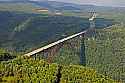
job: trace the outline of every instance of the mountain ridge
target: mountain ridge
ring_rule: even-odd
[[[47,1],[49,0],[45,1],[46,0],[38,1],[24,0],[10,0],[12,1],[8,0],[10,1],[0,1],[0,3],[31,3],[35,5],[40,7],[41,8],[46,8],[50,10],[58,10],[63,11],[64,10],[73,11],[77,11],[75,10],[82,12],[80,11],[84,12],[82,11],[86,12],[91,11],[98,11],[96,12],[105,11],[116,11],[116,9],[118,13],[119,11],[124,10],[125,12],[125,7],[114,7],[102,6],[98,6],[89,4],[85,4],[81,5],[82,4],[68,3],[56,1]]]

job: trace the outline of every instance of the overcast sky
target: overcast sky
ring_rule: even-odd
[[[112,6],[125,6],[125,0],[53,0],[53,1],[57,1],[70,2],[82,4],[92,4],[99,5]],[[52,1],[52,0],[51,0],[51,1]]]
[[[125,0],[49,0],[51,1],[55,1],[68,2],[72,3],[85,4],[92,4],[96,5],[109,6],[124,6],[125,8]],[[41,0],[33,0],[36,1],[43,1]],[[8,1],[6,0],[0,0],[1,1]],[[12,0],[7,0],[10,1]],[[20,1],[22,0],[18,0]],[[23,0],[23,1],[24,1],[25,0]],[[46,0],[44,0],[44,1],[45,1]]]

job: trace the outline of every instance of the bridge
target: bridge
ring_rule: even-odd
[[[52,63],[53,62],[53,58],[59,53],[60,49],[63,49],[61,48],[66,49],[68,46],[68,50],[69,49],[73,51],[77,51],[77,53],[80,53],[76,55],[80,57],[80,63],[81,65],[85,65],[86,60],[85,59],[85,50],[84,39],[84,35],[87,34],[88,30],[89,31],[89,29],[84,31],[83,31],[72,35],[68,37],[62,39],[55,42],[51,43],[50,44],[45,46],[32,51],[33,52],[30,52],[23,55],[26,57],[34,57],[32,58],[37,59],[46,58],[49,63]],[[90,24],[90,29],[92,28],[94,28],[94,19],[96,18],[96,14],[94,12],[91,18],[89,18]]]
[[[62,49],[63,48],[64,50],[67,45],[68,49],[76,49],[73,51],[77,50],[78,52],[78,49],[80,53],[80,57],[85,57],[84,50],[85,46],[84,48],[84,36],[87,31],[86,29],[85,31],[83,31],[81,32],[70,36],[57,41],[45,46],[32,51],[33,52],[30,52],[23,55],[26,57],[34,57],[34,59],[40,58],[38,59],[40,59],[44,57],[46,57],[47,61],[50,63],[52,63],[52,61],[54,57],[55,56],[56,56],[60,49]],[[83,61],[83,60],[80,60],[82,65]]]
[[[104,46],[105,49],[107,49],[107,45],[105,47],[103,43],[105,43],[104,41],[103,43],[99,41],[97,41],[97,43],[102,43],[102,44],[99,45],[103,45],[99,47],[98,51],[98,50],[93,48],[93,46],[92,47],[90,47],[91,51],[94,51],[94,52],[91,52],[90,56],[87,56],[85,55],[86,48],[85,48],[86,46],[85,46],[85,39],[86,37],[85,36],[87,35],[88,36],[88,34],[93,34],[94,31],[94,28],[95,28],[95,22],[94,21],[95,18],[96,18],[97,14],[94,13],[91,18],[88,19],[90,21],[90,28],[84,31],[77,33],[57,41],[49,44],[49,45],[46,45],[46,46],[37,49],[32,51],[34,51],[24,54],[24,56],[29,58],[34,58],[36,61],[38,59],[40,60],[40,59],[46,59],[48,61],[48,63],[52,63],[54,58],[58,58],[56,56],[63,57],[59,55],[62,55],[62,54],[64,55],[67,56],[67,55],[75,55],[73,57],[75,57],[75,59],[72,59],[75,60],[75,59],[78,59],[78,58],[76,58],[75,56],[78,56],[80,60],[80,62],[79,63],[80,65],[86,66],[87,65],[88,66],[88,64],[86,64],[87,63],[87,61],[90,62],[90,65],[89,66],[90,66],[90,68],[95,68],[96,69],[97,68],[97,69],[102,69],[107,71],[103,71],[101,70],[101,71],[97,70],[98,72],[101,72],[103,74],[107,76],[110,75],[109,72],[111,72],[112,73],[113,72],[113,74],[111,74],[113,76],[114,75],[114,71],[116,69],[116,71],[119,72],[115,74],[115,76],[118,76],[118,77],[112,78],[118,80],[120,82],[121,81],[122,82],[122,79],[125,83],[123,74],[125,70],[125,61],[124,61],[124,58],[121,59],[117,59],[116,62],[119,62],[119,63],[117,63],[116,64],[114,63],[115,61],[114,60],[112,65],[112,61],[114,58],[112,60],[111,57],[108,57],[106,58],[106,61],[108,61],[108,63],[106,62],[106,64],[103,63],[103,60],[105,60],[105,59],[104,59],[105,57],[103,57],[103,53],[104,53],[104,55],[107,55],[107,52],[103,50],[101,50],[102,48]],[[99,58],[98,59],[96,58],[97,56],[95,56],[96,54],[94,54],[95,50],[96,50],[96,52],[99,52],[98,56]],[[88,61],[88,57],[90,57],[91,56],[92,60]],[[66,60],[72,58],[72,57],[66,57]],[[70,52],[70,53],[66,54],[66,51]],[[107,27],[107,28],[110,28],[111,26]],[[95,46],[94,44],[96,43],[93,43],[91,45],[93,44]],[[107,58],[111,58],[107,60]],[[117,71],[118,70],[120,69],[120,71]],[[103,57],[103,59],[100,58]],[[92,50],[92,49],[94,49],[94,50]],[[99,50],[101,50],[101,52]],[[111,54],[110,52],[109,54]],[[115,58],[117,57],[115,56]],[[66,62],[63,60],[64,62]],[[91,63],[91,61],[93,62]],[[89,49],[89,46],[88,46]],[[63,58],[60,58],[63,59]],[[72,61],[72,60],[69,60]],[[117,61],[120,60],[120,61]],[[92,36],[94,36],[92,35]],[[125,57],[123,56],[123,57]],[[116,68],[114,69],[114,68]],[[93,41],[92,41],[93,42]],[[120,47],[121,48],[121,47]],[[117,49],[118,50],[118,49]],[[90,52],[90,51],[89,51]],[[105,52],[106,52],[106,53]],[[120,53],[120,52],[119,52]],[[114,55],[114,54],[113,54]],[[100,55],[101,55],[101,56]],[[105,61],[104,61],[105,62]],[[102,64],[102,65],[101,64]],[[91,66],[90,65],[91,65]],[[100,66],[101,65],[101,66]],[[113,69],[113,70],[112,69]]]

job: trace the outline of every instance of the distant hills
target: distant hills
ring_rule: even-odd
[[[98,12],[111,11],[115,11],[118,10],[116,11],[125,10],[125,8],[121,7],[111,7],[97,6],[93,5],[89,4],[91,5],[85,5],[87,4],[83,5],[71,3],[67,3],[54,1],[28,1],[35,4],[41,7],[43,7],[47,8],[51,10],[63,10],[76,11],[76,10],[80,12],[96,11]]]
[[[54,16],[48,15],[45,16],[41,14],[27,14],[23,13],[7,12],[0,12],[0,47],[6,48],[11,50],[11,48],[18,51],[23,51],[27,50],[31,48],[42,46],[55,41],[59,39],[62,39],[64,34],[65,35],[68,36],[73,34],[84,30],[88,28],[89,28],[89,23],[88,18],[84,18],[69,16]],[[96,19],[96,28],[103,28],[109,26],[113,24],[113,20],[103,19],[99,18],[101,19]]]
[[[30,5],[30,6],[42,8],[46,8],[50,10],[51,11],[58,11],[56,10],[61,11],[67,11],[82,12],[95,11],[99,12],[114,11],[121,12],[125,11],[125,8],[121,7],[106,7],[102,6],[88,5],[83,5],[71,3],[67,3],[54,1],[49,1],[45,0],[41,1],[37,1],[23,0],[11,0],[7,1],[0,1],[0,8],[1,10],[1,5],[4,4],[14,4],[12,5],[19,4],[20,3],[21,5],[21,3]],[[5,5],[3,6],[7,6],[9,5]],[[17,5],[17,7],[21,7],[19,6]]]

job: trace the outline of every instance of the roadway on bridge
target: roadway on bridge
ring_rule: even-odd
[[[57,41],[43,47],[37,49],[33,51],[26,54],[24,54],[24,56],[28,56],[29,57],[43,51],[44,50],[45,50],[59,44],[66,41],[78,36],[82,35],[82,34],[86,33],[87,30],[81,32],[70,36]]]

